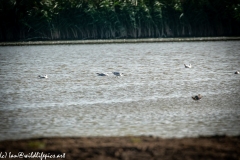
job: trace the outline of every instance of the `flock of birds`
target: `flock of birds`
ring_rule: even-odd
[[[117,72],[112,72],[116,77],[123,76],[123,73]],[[43,79],[49,78],[48,77],[48,75],[38,75],[38,78]],[[97,73],[98,76],[110,76],[106,73]]]
[[[191,99],[195,100],[199,100],[203,97],[201,96],[203,95],[199,94],[191,97],[193,98]],[[113,72],[111,73],[117,77],[122,76],[123,76],[123,73],[117,72]],[[106,73],[95,73],[99,76],[110,76]],[[39,75],[38,78],[45,79],[49,77],[46,75]],[[192,67],[191,64],[187,65],[188,64],[184,64],[185,68],[191,68]],[[233,73],[235,74],[240,74],[239,70],[238,72],[237,70],[236,72]]]
[[[123,73],[117,72],[112,72],[114,76],[115,75],[116,77],[123,76]],[[97,73],[99,77],[100,76],[110,76],[106,73]]]

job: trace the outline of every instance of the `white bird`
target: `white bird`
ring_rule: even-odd
[[[238,71],[237,71],[233,74],[239,74],[240,72]]]
[[[42,76],[42,75],[37,76],[40,78],[48,78],[48,76],[46,75]]]
[[[106,73],[97,73],[99,77],[100,76],[108,76],[108,74]]]
[[[191,64],[188,65],[184,64],[185,68],[191,68]]]
[[[116,77],[121,76],[123,76],[123,73],[117,72],[112,72]]]

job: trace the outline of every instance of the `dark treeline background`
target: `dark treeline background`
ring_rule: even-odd
[[[48,40],[70,40],[93,39],[106,39],[129,38],[147,38],[170,37],[225,36],[240,36],[240,0],[0,0],[0,15],[1,19],[0,28],[0,41]]]

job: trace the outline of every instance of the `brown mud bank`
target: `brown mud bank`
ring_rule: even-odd
[[[0,141],[0,156],[5,159],[16,156],[11,159],[23,159],[22,156],[30,156],[24,159],[28,159],[41,159],[41,154],[43,159],[57,159],[52,156],[59,157],[58,159],[76,160],[81,160],[240,160],[240,136],[216,136],[192,138],[179,138],[165,139],[149,136],[129,136],[127,137],[82,137],[78,138],[74,137],[67,137],[43,138],[20,140],[10,140]],[[35,158],[33,157],[35,153]]]
[[[99,44],[118,43],[145,43],[164,42],[186,42],[205,41],[223,41],[240,40],[240,37],[191,37],[187,38],[154,38],[126,39],[109,39],[89,40],[71,40],[67,41],[63,40],[59,41],[33,41],[5,42],[0,42],[0,46],[14,46],[33,45],[64,45],[83,44]]]

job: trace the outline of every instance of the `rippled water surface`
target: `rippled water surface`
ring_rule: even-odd
[[[234,74],[235,70],[240,70],[240,41],[219,41],[217,42],[192,42],[117,44],[83,45],[65,45],[0,47],[0,126],[0,140],[36,137],[57,136],[113,136],[136,135],[152,135],[162,137],[177,137],[220,134],[235,135],[240,134],[240,74]],[[199,93],[203,95],[202,101],[195,101],[190,97]],[[116,78],[111,72],[120,70],[125,76]],[[108,77],[97,76],[98,71],[109,73]],[[49,79],[40,79],[36,76],[48,74]],[[184,68],[184,63],[193,65],[190,69]]]

